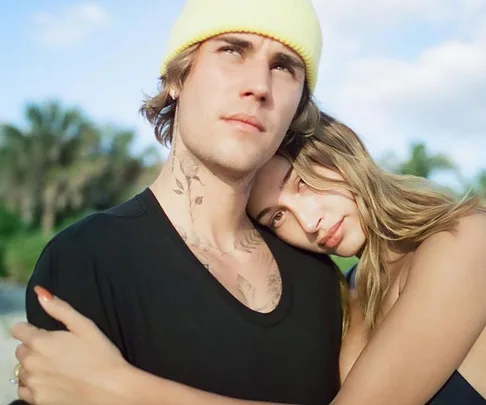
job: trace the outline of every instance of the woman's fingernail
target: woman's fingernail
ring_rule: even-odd
[[[53,299],[53,295],[47,290],[44,288],[39,286],[35,286],[34,289],[39,299],[45,302],[51,301]]]

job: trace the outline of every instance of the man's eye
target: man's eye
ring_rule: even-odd
[[[287,72],[293,75],[294,74],[294,70],[290,67],[288,65],[281,63],[276,63],[272,68],[280,71]]]
[[[282,211],[278,211],[274,216],[271,221],[271,226],[275,228],[278,227],[279,224],[283,218],[284,214],[284,212]]]
[[[232,46],[225,46],[221,48],[220,47],[219,51],[225,53],[237,55],[241,55],[241,50],[236,47]]]

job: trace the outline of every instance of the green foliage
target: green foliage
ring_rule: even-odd
[[[8,210],[4,207],[0,205],[0,237],[7,236],[17,232],[22,229],[22,223],[18,215]]]
[[[68,216],[76,215],[87,210],[98,210],[110,207],[133,195],[132,190],[139,190],[140,181],[147,170],[146,161],[158,159],[154,148],[148,148],[139,153],[134,153],[133,147],[136,137],[135,132],[114,127],[102,127],[96,124],[76,108],[66,108],[56,101],[39,104],[28,104],[25,111],[25,129],[9,124],[0,125],[0,201],[16,208],[24,224],[30,227],[39,228],[48,236]]]
[[[342,272],[344,272],[348,270],[354,265],[358,262],[358,258],[354,256],[352,257],[347,257],[331,256],[332,260],[336,263]]]
[[[29,279],[40,255],[43,249],[53,235],[88,215],[92,212],[89,211],[77,214],[67,217],[60,223],[55,232],[45,235],[40,229],[27,231],[23,229],[20,224],[15,233],[10,234],[3,244],[0,241],[0,271],[3,268],[3,274],[0,272],[0,277],[8,277],[10,280],[22,283],[26,283]],[[18,218],[16,223],[21,224]],[[0,221],[1,219],[1,210],[0,212]]]
[[[11,236],[19,232],[22,228],[22,223],[19,217],[2,206],[0,206],[0,277],[4,277],[7,275],[5,261],[5,250],[7,242]]]
[[[485,198],[486,200],[486,169],[484,169],[478,174],[475,186],[476,191],[479,196]]]
[[[7,243],[5,247],[5,263],[7,271],[7,277],[13,281],[24,283],[26,283],[30,277],[37,261],[43,249],[49,240],[51,238],[39,231],[33,231],[35,232],[21,233],[11,238]]]
[[[424,143],[416,143],[411,146],[411,155],[408,160],[402,162],[396,170],[400,174],[413,175],[426,178],[430,178],[431,174],[436,171],[446,170],[453,171],[457,171],[457,169],[453,162],[446,156],[441,154],[430,155]]]

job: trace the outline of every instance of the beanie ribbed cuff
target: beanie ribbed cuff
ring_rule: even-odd
[[[171,33],[167,52],[162,64],[160,74],[164,74],[170,60],[189,47],[197,43],[218,35],[231,32],[253,33],[269,37],[283,43],[297,53],[305,63],[306,69],[306,80],[311,92],[315,89],[322,44],[322,37],[318,20],[310,0],[188,0]]]

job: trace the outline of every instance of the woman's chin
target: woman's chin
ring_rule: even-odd
[[[356,257],[360,250],[360,247],[356,246],[347,246],[340,244],[342,245],[337,246],[335,250],[333,252],[329,252],[329,254],[345,258]]]

